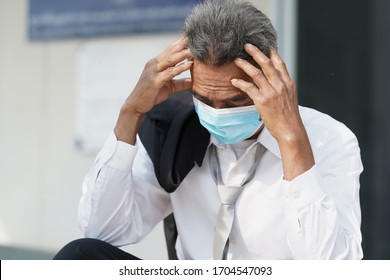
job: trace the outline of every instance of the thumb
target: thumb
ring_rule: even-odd
[[[172,80],[174,87],[175,91],[179,91],[190,90],[192,89],[192,79],[190,78],[184,78],[182,79]]]

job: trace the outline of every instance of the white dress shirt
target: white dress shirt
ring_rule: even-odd
[[[360,228],[361,218],[359,198],[359,176],[363,169],[357,139],[347,127],[328,116],[312,109],[300,107],[300,112],[311,143],[316,165],[290,182],[284,180],[280,152],[276,141],[264,127],[257,140],[267,149],[257,167],[255,176],[245,187],[236,203],[235,218],[230,238],[229,259],[359,259],[363,257]],[[118,141],[113,133],[111,133],[83,183],[83,193],[79,206],[79,224],[86,237],[97,238],[118,246],[136,243],[143,239],[161,220],[173,211],[175,216],[179,235],[176,245],[178,259],[212,259],[213,251],[213,233],[220,204],[218,192],[210,171],[208,151],[201,166],[195,166],[186,177],[176,191],[170,194],[161,188],[155,176],[152,162],[141,142],[138,138],[135,146]],[[224,181],[238,180],[250,167],[253,162],[255,142],[247,141],[234,145],[220,145],[212,136],[210,142],[216,144]]]

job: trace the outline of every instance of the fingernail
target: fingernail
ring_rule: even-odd
[[[234,84],[239,80],[235,79],[232,79],[231,82],[233,84]]]

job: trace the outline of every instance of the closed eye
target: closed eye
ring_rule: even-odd
[[[252,99],[246,94],[240,94],[224,100],[224,103],[228,105],[227,107],[231,107],[246,106],[252,105],[254,104]]]
[[[254,105],[253,101],[247,94],[243,93],[221,100],[221,103],[224,104],[223,108],[229,108],[236,107]],[[193,96],[200,101],[208,105],[209,106],[214,107],[213,102],[206,97],[201,95],[195,91],[193,89]]]
[[[195,91],[193,89],[192,93],[193,91],[193,96],[200,101],[210,106],[212,106],[212,102],[207,98],[201,95]]]

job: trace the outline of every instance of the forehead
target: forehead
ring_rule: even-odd
[[[224,108],[248,105],[246,104],[251,101],[247,94],[235,87],[231,83],[231,79],[235,78],[242,79],[249,81],[249,77],[239,68],[233,63],[222,66],[212,66],[195,60],[191,73],[192,73],[192,78],[193,84],[192,89],[196,97],[203,102],[215,108]]]
[[[199,86],[222,87],[228,87],[235,91],[235,87],[231,85],[231,79],[236,78],[248,80],[248,76],[239,68],[233,63],[221,66],[214,66],[207,64],[202,63],[195,59],[192,71],[192,77],[194,85]]]
[[[214,66],[202,63],[198,60],[194,60],[194,64],[191,71],[192,77],[192,87],[193,91],[211,101],[223,100],[234,96],[241,95],[247,95],[232,85],[230,81],[234,78],[239,79],[249,80],[249,77],[239,68],[233,63],[221,66]]]

